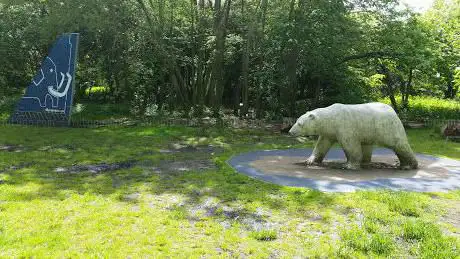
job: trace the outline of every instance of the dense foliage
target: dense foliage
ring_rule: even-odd
[[[416,96],[411,99],[410,106],[406,109],[400,112],[400,116],[403,120],[410,121],[424,121],[436,125],[437,122],[442,122],[446,120],[459,119],[460,117],[460,102],[456,100],[444,100],[437,98]],[[391,104],[390,99],[382,99],[378,101],[385,103]],[[396,99],[399,103],[403,100],[399,95]]]
[[[127,103],[135,114],[144,115],[151,109],[186,110],[193,108],[199,116],[207,106],[216,113],[224,107],[246,115],[252,109],[258,117],[296,116],[308,109],[324,106],[335,102],[358,103],[388,97],[395,109],[403,112],[409,109],[412,96],[425,95],[449,99],[457,99],[460,82],[460,0],[447,1],[437,0],[429,11],[421,15],[404,8],[395,0],[216,0],[212,1],[198,0],[122,0],[118,1],[102,0],[33,0],[29,1],[2,1],[0,9],[0,95],[16,94],[26,86],[51,43],[60,34],[66,32],[79,32],[81,36],[76,100],[88,99],[102,103]]]

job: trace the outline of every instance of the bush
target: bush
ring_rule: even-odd
[[[261,230],[259,231],[254,231],[250,233],[250,236],[255,239],[261,241],[271,241],[276,239],[277,237],[277,232],[273,230]]]
[[[9,117],[15,108],[15,107],[17,103],[20,99],[20,96],[11,96],[9,97],[0,97],[0,122],[3,121],[7,121]]]
[[[423,96],[418,96],[416,97],[411,97],[409,100],[409,106],[407,110],[400,111],[400,117],[404,120],[424,121],[441,120],[460,120],[460,102],[457,100],[449,100]],[[385,103],[390,104],[390,100],[387,98],[378,101]],[[400,105],[401,101],[401,98],[397,96],[397,101]]]
[[[87,88],[85,91],[85,99],[91,100],[92,101],[96,101],[100,102],[105,101],[107,93],[109,92],[109,88],[106,86],[94,86],[90,88]]]

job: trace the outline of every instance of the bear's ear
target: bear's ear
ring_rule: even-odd
[[[309,114],[308,117],[308,119],[315,120],[316,118],[317,117],[313,114]]]

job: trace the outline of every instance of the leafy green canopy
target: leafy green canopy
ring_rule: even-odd
[[[196,108],[199,113],[206,105],[216,112],[222,108],[229,108],[244,115],[253,109],[259,117],[295,116],[307,110],[336,102],[357,103],[388,96],[396,110],[410,109],[410,96],[425,95],[454,99],[458,93],[459,63],[459,1],[436,1],[432,9],[421,15],[401,8],[397,0],[368,0],[364,1],[346,0],[257,0],[196,1],[136,0],[111,1],[107,0],[36,0],[32,1],[1,1],[0,11],[0,93],[5,95],[20,92],[30,80],[52,41],[63,32],[79,32],[81,36],[77,90],[77,100],[107,103],[127,103],[135,114],[144,115],[151,106],[171,110]],[[96,95],[88,95],[93,86],[102,86],[107,90]]]

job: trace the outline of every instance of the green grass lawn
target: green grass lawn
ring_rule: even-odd
[[[445,193],[423,193],[380,191],[366,191],[343,194],[330,194],[302,188],[283,187],[254,180],[236,172],[225,163],[234,154],[252,150],[310,146],[314,143],[256,130],[205,129],[178,127],[123,127],[88,129],[64,128],[42,128],[15,126],[0,126],[0,146],[11,146],[10,152],[0,150],[0,257],[86,257],[204,257],[316,257],[389,257],[460,258],[460,191]],[[431,130],[421,129],[407,132],[414,150],[418,152],[460,159],[460,143],[447,143]],[[90,172],[70,173],[56,172],[57,167],[68,168],[74,165],[123,162],[132,160],[143,161],[134,167],[94,174]],[[156,167],[168,161],[209,160],[217,165],[217,169],[189,172],[159,172]],[[221,148],[215,152],[189,152],[175,153],[161,152],[178,143],[196,145],[212,145]]]

